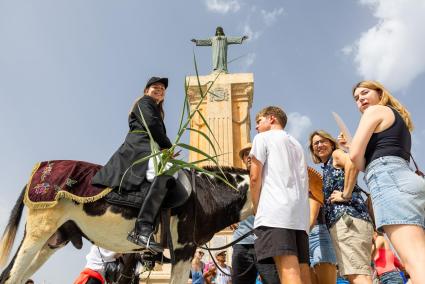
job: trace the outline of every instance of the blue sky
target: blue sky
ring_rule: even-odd
[[[351,87],[361,79],[381,80],[410,111],[416,128],[413,135],[413,153],[420,166],[425,167],[425,158],[420,150],[425,144],[425,117],[423,110],[425,55],[425,2],[421,0],[284,1],[272,0],[234,0],[138,1],[82,0],[64,1],[42,0],[36,1],[0,0],[0,142],[1,172],[0,227],[3,231],[10,211],[34,164],[43,160],[63,159],[84,160],[103,165],[122,142],[127,131],[127,114],[134,99],[139,95],[147,79],[153,75],[167,76],[170,80],[165,106],[167,132],[174,138],[184,93],[184,76],[194,74],[193,61],[193,49],[196,54],[201,75],[211,72],[211,49],[206,47],[194,47],[191,38],[208,38],[220,24],[228,36],[248,35],[250,39],[242,45],[229,46],[228,60],[241,57],[229,65],[229,72],[254,72],[254,100],[251,116],[266,105],[280,105],[289,115],[288,130],[306,146],[308,133],[319,128],[339,133],[330,111],[336,111],[342,116],[353,134],[360,116],[351,97]],[[86,245],[82,251],[67,247],[55,255],[34,277],[37,283],[71,283],[85,263]]]

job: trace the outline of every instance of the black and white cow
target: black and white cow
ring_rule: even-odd
[[[91,203],[81,204],[63,198],[55,207],[44,209],[28,209],[25,232],[24,237],[13,259],[1,274],[0,279],[0,284],[17,284],[21,283],[35,273],[52,254],[62,246],[51,246],[52,238],[60,232],[66,232],[64,226],[76,228],[78,236],[67,236],[66,240],[79,244],[78,237],[83,236],[98,246],[117,252],[124,253],[136,252],[142,248],[126,240],[127,234],[133,227],[139,210],[130,207],[111,205],[103,199]],[[196,244],[206,244],[216,233],[230,225],[244,219],[253,213],[250,199],[248,171],[231,168],[221,168],[228,180],[237,190],[229,186],[221,180],[210,175],[198,172],[194,174],[196,186],[189,198],[184,204],[171,210],[170,226],[176,263],[172,266],[170,283],[179,284],[187,283],[192,258],[196,249]],[[23,210],[24,191],[22,192],[12,212],[7,226],[0,244],[0,265],[4,265],[9,257]],[[219,173],[218,168],[209,168],[209,170]]]

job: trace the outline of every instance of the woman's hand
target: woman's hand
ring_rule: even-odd
[[[349,202],[351,200],[351,196],[349,197],[347,197],[343,196],[343,192],[335,190],[334,190],[331,195],[329,199],[329,200],[331,203],[342,202]]]
[[[233,231],[237,230],[239,226],[239,223],[235,223],[229,226],[229,228]]]
[[[338,135],[337,140],[337,142],[340,148],[341,148],[347,152],[348,152],[348,151],[350,147],[350,145],[343,133],[342,132]]]

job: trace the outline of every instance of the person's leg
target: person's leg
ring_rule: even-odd
[[[301,280],[303,284],[311,284],[311,278],[310,269],[310,265],[307,263],[300,263],[300,270]]]
[[[262,283],[265,284],[279,284],[280,282],[279,277],[274,260],[270,257],[259,262],[257,260],[256,265],[257,269],[261,277]]]
[[[296,237],[297,253],[298,259],[300,266],[300,271],[302,283],[306,284],[310,284],[311,282],[310,266],[309,245],[309,238],[308,234],[304,231],[300,230],[296,230],[295,233]]]
[[[337,276],[336,267],[336,262],[337,262],[334,249],[332,243],[331,237],[326,225],[322,224],[317,225],[318,231],[317,238],[316,247],[314,251],[310,251],[310,264],[314,267],[315,275],[317,278],[317,283],[319,284],[336,283]],[[311,239],[311,232],[309,237],[311,241]],[[310,243],[311,248],[311,242]]]
[[[389,239],[396,251],[410,276],[412,283],[423,283],[425,276],[425,235],[424,230],[422,227],[414,225],[385,225],[383,228]]]
[[[274,259],[279,276],[281,284],[289,283],[294,284],[302,284],[300,266],[298,261],[298,257],[294,255],[279,255],[272,258]]]
[[[314,266],[314,268],[315,274],[318,280],[316,283],[320,284],[335,283],[336,283],[337,275],[336,265],[329,263],[320,263]]]
[[[145,247],[155,253],[159,253],[163,251],[163,249],[161,245],[155,241],[154,234],[157,218],[163,201],[169,189],[175,186],[176,182],[173,176],[161,175],[155,178],[152,183],[138,215],[136,220],[135,227],[127,236],[127,240],[141,246]]]
[[[310,273],[311,283],[313,284],[317,284],[319,283],[317,277],[314,267],[317,262],[319,262],[320,258],[320,238],[319,225],[315,225],[310,231],[309,236],[309,247],[310,269]]]
[[[258,227],[255,232],[257,238],[255,242],[255,249],[256,255],[259,261],[262,261],[268,258],[272,257],[274,260],[278,274],[280,279],[280,283],[301,283],[301,272],[299,262],[299,255],[304,262],[308,264],[309,260],[308,249],[308,237],[305,231],[299,231],[303,233],[303,248],[306,248],[301,251],[298,246],[297,230],[281,228],[263,227]],[[309,275],[307,277],[309,280]]]
[[[318,280],[317,273],[316,275],[315,268],[311,267],[310,268],[310,273],[311,283],[314,284],[319,284],[320,282]]]
[[[352,284],[372,284],[372,277],[369,275],[355,274],[351,274],[349,275],[345,275],[345,276],[349,281]]]
[[[372,239],[373,229],[371,223],[358,218],[354,218],[347,214],[345,214],[331,227],[330,231],[336,254],[340,273],[352,283],[367,283],[365,284],[372,283],[370,260],[370,256],[372,244]]]
[[[253,245],[243,245],[237,244],[233,246],[232,263],[232,284],[254,284],[256,281],[257,273],[257,269],[255,263],[255,257],[254,252]]]

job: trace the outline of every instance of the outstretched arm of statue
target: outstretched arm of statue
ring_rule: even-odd
[[[242,44],[243,41],[249,38],[247,37],[249,36],[245,36],[241,37],[227,37],[227,44]]]
[[[192,39],[190,40],[196,44],[196,46],[211,46],[212,44],[212,43],[211,39]]]

